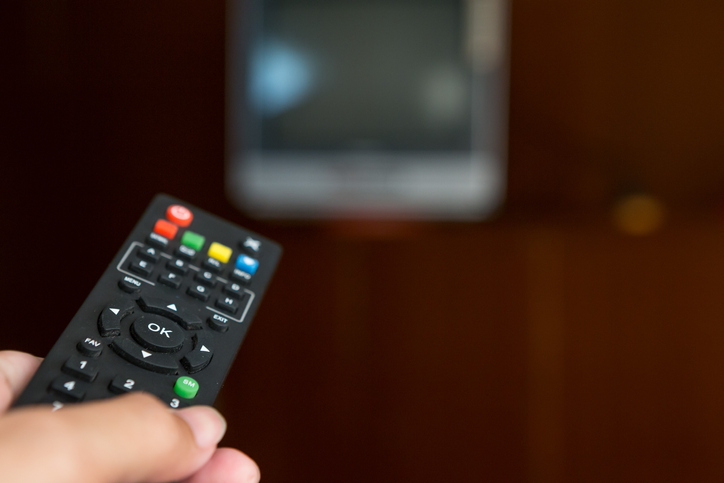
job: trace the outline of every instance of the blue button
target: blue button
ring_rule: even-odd
[[[259,264],[258,260],[245,255],[239,255],[236,261],[235,267],[239,269],[249,274],[249,275],[253,275],[257,270]]]

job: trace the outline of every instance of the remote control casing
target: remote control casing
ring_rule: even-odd
[[[85,301],[55,344],[14,406],[51,402],[57,409],[68,402],[104,399],[129,390],[141,390],[154,394],[173,408],[201,404],[213,404],[244,338],[281,255],[281,247],[272,241],[221,219],[194,206],[161,193],[154,199]],[[150,246],[149,239],[158,219],[166,220],[167,208],[179,204],[192,212],[193,218],[189,226],[179,228],[166,249],[156,249],[159,261],[151,264],[151,272],[147,276],[131,271],[130,265],[142,259],[136,254]],[[215,287],[208,290],[209,300],[203,301],[188,294],[190,287],[200,285],[194,278],[200,273],[209,271],[203,264],[208,257],[207,251],[213,241],[233,250],[231,257],[215,277]],[[187,274],[173,276],[182,283],[176,288],[159,283],[159,276],[170,272],[167,265],[176,261],[181,239],[186,230],[204,236],[206,240],[191,262],[185,259]],[[246,255],[258,261],[258,267],[246,283],[235,282],[242,290],[233,297],[240,303],[234,315],[215,305],[220,298],[228,300],[225,288],[231,285],[236,257]],[[150,333],[148,329],[155,332],[153,341],[183,335],[182,347],[172,352],[161,346],[148,347],[137,335],[140,330]],[[188,375],[198,383],[198,391],[194,398],[183,398],[173,390],[177,380]],[[97,368],[97,374],[91,383],[62,368],[69,362]],[[102,335],[100,322],[103,311],[111,320],[118,310],[121,315],[109,325],[120,323],[120,335]],[[172,360],[177,363],[176,373],[160,373],[140,366],[155,359],[167,363]],[[192,350],[199,361],[211,360],[201,370],[181,363]],[[95,358],[81,352],[81,341],[91,344],[101,343],[101,353]],[[113,380],[127,381],[120,391],[110,391]],[[183,324],[167,316],[175,317],[174,309],[189,320]],[[160,301],[166,306],[162,315],[153,310]],[[72,381],[73,394],[63,394]],[[127,293],[135,286],[139,287],[136,293]],[[139,346],[142,350],[141,357],[135,352]],[[108,333],[108,323],[102,327]],[[60,390],[50,388],[60,384]]]

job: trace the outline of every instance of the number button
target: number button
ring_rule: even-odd
[[[56,393],[67,397],[73,400],[78,401],[82,399],[85,395],[86,386],[83,382],[73,379],[68,376],[60,376],[51,382],[50,387],[51,390]]]
[[[120,375],[113,378],[109,386],[110,391],[117,394],[121,394],[129,392],[136,389],[136,380],[129,378]]]
[[[96,362],[88,358],[75,355],[72,355],[62,367],[62,371],[67,374],[74,376],[81,380],[88,382],[94,381],[98,374],[98,366]]]

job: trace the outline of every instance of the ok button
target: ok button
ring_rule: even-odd
[[[144,315],[135,320],[131,327],[131,331],[135,339],[143,346],[151,350],[162,352],[174,352],[182,348],[185,337],[182,329],[175,323],[166,318],[153,315]]]

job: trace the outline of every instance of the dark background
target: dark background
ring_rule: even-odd
[[[724,196],[724,5],[721,1],[675,2],[616,0],[516,0],[512,13],[509,195],[505,209],[493,222],[468,224],[284,224],[253,220],[231,207],[223,195],[224,123],[224,3],[219,1],[96,2],[35,0],[4,5],[0,31],[0,189],[3,317],[0,347],[46,354],[154,194],[163,190],[273,238],[285,245],[285,256],[218,403],[231,424],[224,443],[242,448],[259,462],[266,482],[526,481],[721,481],[724,477],[724,230],[721,217]],[[621,234],[610,221],[611,207],[620,192],[644,189],[667,207],[664,228],[643,238]]]

